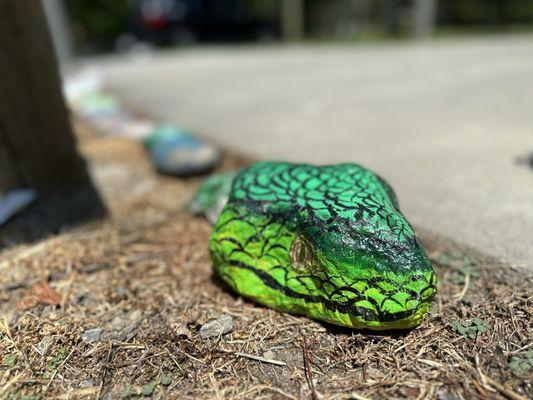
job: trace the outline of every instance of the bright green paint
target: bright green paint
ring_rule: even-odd
[[[412,327],[418,325],[427,314],[436,286],[436,277],[429,261],[412,228],[399,211],[395,195],[387,183],[372,172],[354,164],[344,164],[320,167],[295,164],[262,162],[240,171],[233,180],[228,202],[215,224],[209,247],[214,266],[222,278],[238,293],[274,309],[306,315],[312,318],[343,326],[380,330]]]

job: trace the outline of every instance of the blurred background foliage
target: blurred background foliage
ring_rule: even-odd
[[[505,27],[506,24],[530,24],[533,20],[533,2],[528,0],[485,0],[445,1],[441,0],[439,4],[440,18],[440,22],[444,24],[455,25],[466,25],[491,26]]]
[[[283,38],[282,28],[283,8],[281,0],[64,0],[77,47],[80,52],[114,50],[119,43],[148,42],[159,45],[172,45],[178,43],[260,41],[274,41]],[[413,29],[413,17],[417,0],[285,0],[300,3],[304,39],[355,40],[377,37],[410,37]],[[434,34],[513,30],[528,30],[533,26],[533,0],[430,0],[435,5],[431,15]]]
[[[66,6],[76,38],[83,44],[83,42],[103,41],[114,40],[130,28],[130,2],[127,0],[65,0]]]

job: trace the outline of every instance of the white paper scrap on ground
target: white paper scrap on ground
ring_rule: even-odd
[[[2,196],[0,196],[0,226],[7,222],[10,218],[30,204],[35,200],[37,196],[37,192],[33,189],[15,189],[9,191]]]

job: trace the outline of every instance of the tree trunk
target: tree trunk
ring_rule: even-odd
[[[14,187],[42,187],[81,183],[87,181],[88,177],[85,165],[78,153],[61,90],[57,64],[40,0],[0,0],[0,192]]]
[[[281,0],[281,14],[282,36],[285,41],[301,40],[303,38],[304,30],[304,0]]]
[[[385,30],[386,34],[390,36],[398,36],[400,32],[399,13],[399,0],[384,0],[382,3],[382,11]]]

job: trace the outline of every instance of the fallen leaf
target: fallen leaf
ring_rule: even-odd
[[[16,309],[22,311],[28,310],[33,308],[38,305],[38,300],[37,296],[29,294],[28,294],[21,300],[16,304]]]
[[[419,396],[420,392],[419,388],[406,386],[408,387],[401,388],[401,393],[408,398],[415,398]]]
[[[39,303],[49,305],[59,305],[61,301],[61,296],[51,287],[47,281],[43,280],[32,285],[31,291],[24,296],[21,301],[17,302],[16,308],[19,310],[28,310],[38,305]]]
[[[171,326],[174,331],[174,332],[177,337],[182,336],[186,336],[191,342],[193,339],[193,335],[191,331],[185,324],[178,322],[175,322],[171,323]]]
[[[41,281],[32,285],[32,289],[35,295],[37,296],[40,303],[51,305],[59,305],[61,301],[61,296],[51,287],[47,281]]]

